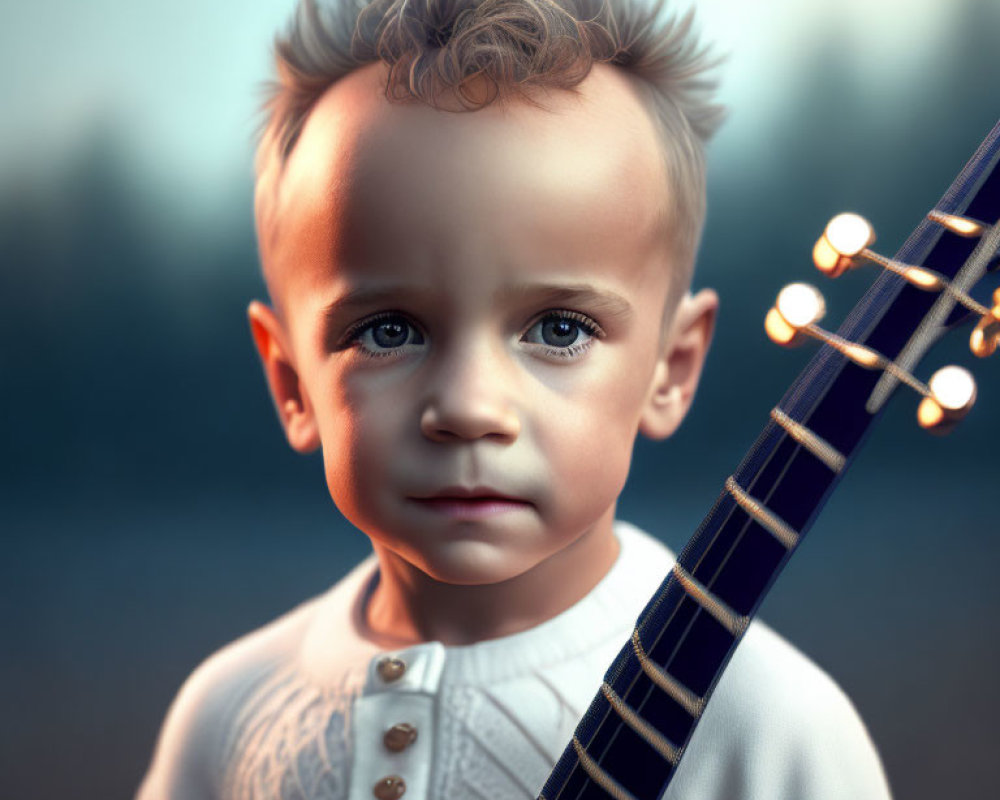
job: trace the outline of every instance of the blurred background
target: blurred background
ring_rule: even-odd
[[[340,518],[326,493],[318,457],[296,457],[281,436],[248,334],[244,307],[262,294],[253,236],[251,155],[262,81],[270,76],[270,39],[291,12],[293,0],[55,1],[6,5],[0,15],[3,121],[0,127],[0,413],[6,421],[0,434],[0,780],[4,797],[130,797],[147,766],[164,713],[185,676],[211,651],[326,588],[367,552],[367,541]],[[1000,4],[995,0],[841,0],[837,4],[783,0],[700,0],[701,28],[729,57],[721,76],[730,119],[710,149],[710,208],[697,283],[717,287],[723,303],[716,343],[695,410],[676,439],[656,447],[640,443],[620,513],[681,548],[808,355],[768,344],[761,322],[781,284],[813,277],[809,250],[828,218],[840,210],[857,210],[875,222],[883,252],[894,252],[997,120],[1000,103]],[[998,470],[987,451],[1000,432],[1000,364],[973,364],[981,381],[979,406],[955,434],[939,441],[916,429],[914,396],[900,394],[763,609],[763,616],[828,670],[853,698],[882,753],[898,798],[976,798],[993,794],[1000,709],[996,508]],[[875,271],[823,284],[834,328]],[[932,352],[922,377],[944,362],[972,363],[961,334]]]

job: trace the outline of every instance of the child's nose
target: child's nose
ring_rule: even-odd
[[[512,376],[508,375],[500,359],[489,352],[491,347],[468,344],[441,364],[428,388],[420,422],[422,432],[429,439],[442,442],[488,438],[509,443],[515,441],[521,431],[521,421],[513,403]]]

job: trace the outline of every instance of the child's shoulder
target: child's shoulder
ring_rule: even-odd
[[[240,717],[249,702],[270,682],[293,666],[297,671],[306,657],[310,638],[318,624],[326,624],[339,614],[342,626],[349,624],[350,609],[365,576],[371,572],[371,560],[366,560],[327,592],[307,600],[271,622],[229,643],[205,659],[186,679],[171,706],[161,732],[152,764],[139,792],[139,798],[177,796],[191,800],[218,796],[225,772],[229,748],[241,725]]]

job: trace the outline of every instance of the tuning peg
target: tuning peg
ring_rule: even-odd
[[[995,352],[1000,341],[1000,287],[993,292],[993,308],[983,315],[970,336],[970,347],[974,355],[981,357],[988,357]]]
[[[813,250],[813,259],[817,269],[831,277],[838,277],[846,271],[857,267],[867,255],[866,250],[876,239],[872,225],[866,219],[855,213],[842,213],[832,218],[826,227],[823,234],[816,243]]]
[[[879,265],[899,275],[918,288],[930,291],[939,291],[948,288],[947,280],[930,270],[897,262],[869,249],[876,239],[873,227],[865,218],[853,213],[842,213],[831,219],[813,250],[813,260],[817,268],[829,277],[836,278],[846,271],[857,267],[867,260]]]
[[[944,434],[950,432],[972,407],[976,399],[976,386],[972,375],[962,367],[954,366],[947,366],[934,373],[927,386],[928,392],[918,406],[917,417],[919,425],[933,434]]]
[[[770,339],[776,343],[785,346],[795,346],[804,341],[811,326],[821,320],[825,314],[825,302],[821,293],[814,287],[805,283],[793,283],[784,287],[778,295],[775,305],[767,314],[765,320],[765,329]]]

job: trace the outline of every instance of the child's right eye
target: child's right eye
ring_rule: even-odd
[[[408,320],[400,314],[386,313],[362,321],[351,328],[342,340],[345,346],[355,346],[366,356],[376,357],[394,355],[410,347],[424,344],[423,334]]]

